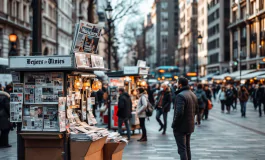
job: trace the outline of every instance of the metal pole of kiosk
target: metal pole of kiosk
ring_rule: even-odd
[[[25,158],[25,152],[24,141],[21,135],[20,134],[22,131],[22,122],[18,122],[17,125],[17,159],[20,160],[24,160]],[[23,83],[24,79],[24,72],[20,72],[20,83]]]

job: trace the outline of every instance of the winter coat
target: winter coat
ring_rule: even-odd
[[[202,101],[203,102],[198,102],[199,108],[204,109],[206,105],[206,103],[208,100],[205,93],[202,89],[199,89],[195,91],[195,95],[196,95],[198,100],[200,94]]]
[[[146,111],[145,111],[147,107],[148,102],[147,101],[148,98],[146,94],[142,93],[144,94],[140,94],[140,96],[137,107],[137,114],[139,118],[146,118]]]
[[[255,99],[260,102],[265,102],[265,87],[260,87],[260,89],[259,87],[255,93]]]
[[[10,129],[10,120],[9,122],[10,114],[10,97],[8,93],[1,91],[0,92],[0,130],[5,130]]]
[[[217,98],[218,96],[219,100],[226,100],[226,92],[221,90],[219,90]]]
[[[247,90],[243,91],[240,91],[239,94],[239,98],[240,102],[247,102],[249,98],[249,94]]]
[[[234,93],[232,89],[227,89],[226,92],[226,105],[230,106],[233,105],[234,97]]]
[[[168,87],[166,91],[160,91],[158,94],[156,101],[156,107],[158,107],[158,104],[160,100],[160,98],[164,92],[164,95],[162,101],[162,111],[165,112],[169,112],[171,107],[170,108],[172,100],[171,93],[170,89]]]
[[[119,118],[129,118],[131,117],[132,107],[132,102],[129,94],[125,92],[119,96],[118,106],[118,110],[117,115]]]
[[[199,107],[196,95],[188,88],[190,87],[183,87],[176,92],[176,99],[174,109],[174,114],[172,126],[174,132],[189,133],[195,132],[194,131],[194,123],[195,119],[194,118],[197,113],[198,115]]]

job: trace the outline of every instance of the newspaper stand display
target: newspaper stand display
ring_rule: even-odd
[[[107,74],[109,78],[109,91],[110,107],[108,113],[109,118],[108,120],[108,124],[110,129],[117,130],[118,128],[118,119],[117,115],[118,107],[118,88],[120,87],[124,87],[126,91],[131,97],[133,106],[132,111],[132,117],[130,120],[131,127],[131,131],[135,134],[135,130],[140,128],[139,121],[138,117],[136,113],[136,109],[138,101],[136,97],[137,93],[136,91],[137,87],[144,87],[146,86],[146,82],[143,78],[143,77],[148,75],[149,69],[149,67],[133,66],[125,66],[123,71],[113,72],[111,72],[107,73]],[[125,127],[123,124],[123,129],[125,129]]]
[[[76,157],[74,150],[70,150],[71,142],[69,139],[70,135],[66,132],[69,128],[67,126],[66,120],[70,121],[69,117],[66,112],[66,108],[79,108],[81,115],[81,121],[85,122],[92,123],[87,110],[88,103],[92,104],[93,98],[88,98],[89,90],[87,87],[95,89],[96,87],[93,81],[96,75],[93,75],[93,71],[98,70],[107,70],[103,68],[79,68],[76,62],[78,61],[76,55],[71,55],[67,56],[40,56],[18,57],[9,57],[9,69],[14,72],[13,75],[17,77],[14,83],[14,92],[11,96],[11,120],[18,122],[18,154],[19,159],[33,160],[37,159],[41,160],[54,159],[70,159],[70,157]],[[94,158],[94,160],[103,159],[103,148],[106,138],[106,137],[94,142],[87,142],[87,147],[83,155],[83,159],[89,156]],[[69,97],[70,93],[76,96],[74,100],[69,104],[72,97]],[[86,142],[81,143],[75,142],[74,146],[82,145]],[[77,88],[75,94],[72,88]],[[98,145],[91,145],[94,143]],[[78,100],[75,99],[79,96]]]

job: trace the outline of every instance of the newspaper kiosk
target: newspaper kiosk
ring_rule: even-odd
[[[71,127],[71,122],[82,124],[83,121],[87,127],[96,123],[91,111],[90,107],[93,103],[93,97],[91,97],[91,92],[100,88],[100,84],[93,73],[94,70],[107,70],[103,68],[80,67],[77,63],[80,59],[76,54],[71,56],[51,56],[9,57],[9,67],[13,74],[14,83],[13,92],[10,99],[11,121],[19,123],[18,131],[19,137],[18,149],[20,150],[19,157],[26,160],[35,159],[69,159],[71,155],[69,151],[69,135],[68,133],[75,132]],[[96,150],[101,151],[104,145],[106,139],[106,135],[102,134],[98,141]],[[77,134],[82,128],[78,130],[75,125],[76,132]],[[76,113],[72,111],[76,109]]]
[[[123,71],[114,72],[110,72],[108,73],[107,74],[109,78],[109,90],[110,106],[108,116],[109,114],[109,120],[108,124],[110,129],[117,130],[118,128],[118,119],[117,115],[118,107],[118,99],[119,95],[118,90],[119,87],[124,87],[126,91],[131,96],[133,109],[132,107],[132,119],[130,119],[131,129],[134,135],[136,129],[140,129],[138,117],[136,113],[136,109],[138,102],[136,89],[139,87],[146,87],[147,84],[144,78],[144,77],[148,75],[149,69],[149,67],[131,66],[125,66]]]

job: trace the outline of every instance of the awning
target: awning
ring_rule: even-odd
[[[228,76],[232,78],[233,79],[234,79],[239,76],[240,76],[240,71],[235,71],[237,72],[230,73]],[[241,76],[242,76],[255,71],[256,70],[242,70],[241,72]]]
[[[209,79],[213,79],[211,78],[216,74],[209,74],[203,77],[199,79],[202,81],[208,81]]]
[[[255,77],[259,80],[261,79],[265,79],[265,75],[263,75]]]
[[[241,76],[241,80],[245,80],[255,78],[259,77],[257,76],[265,75],[265,71],[258,71],[256,72],[252,72],[254,73],[247,74],[243,76]],[[240,76],[239,76],[235,78],[237,79],[235,80],[240,80]]]
[[[225,77],[229,76],[229,73],[223,73],[225,74],[218,75],[211,77],[215,80],[224,80],[225,78]]]

